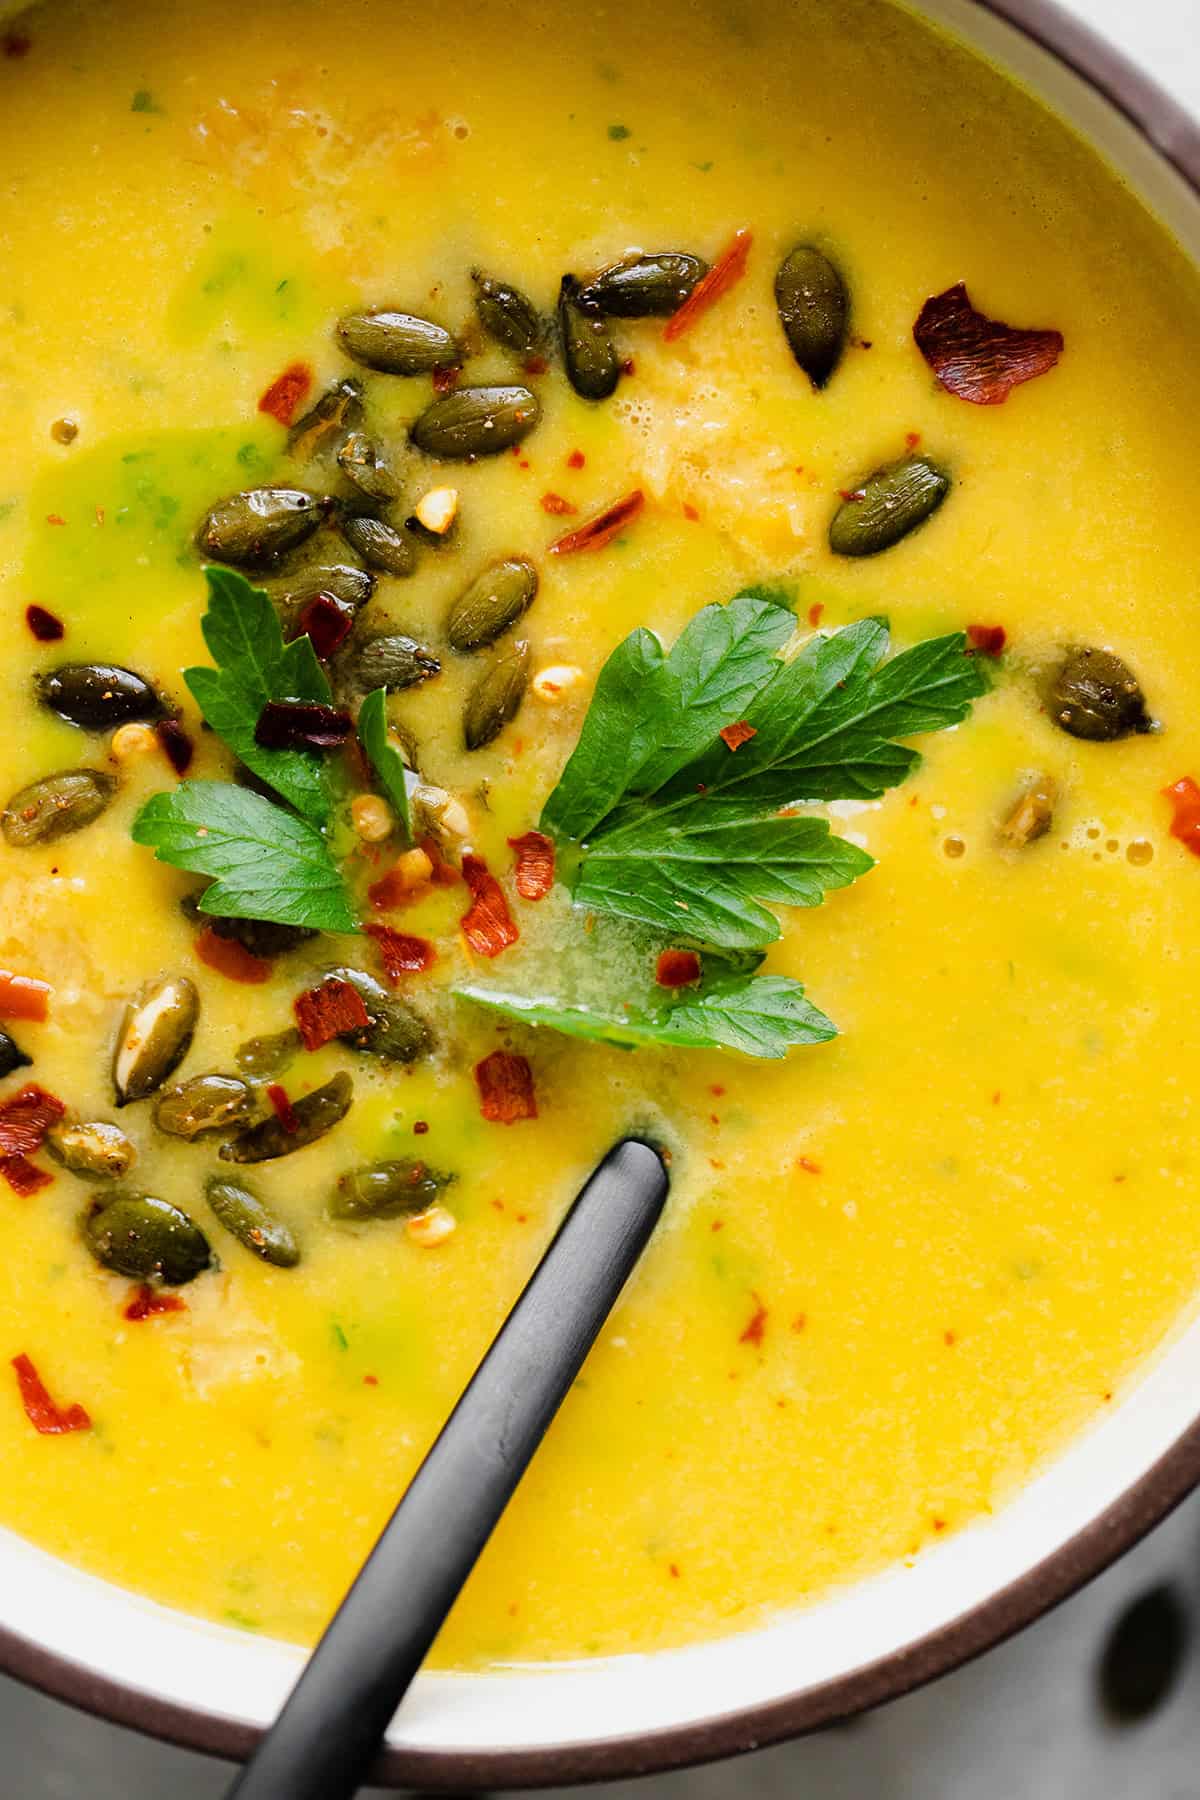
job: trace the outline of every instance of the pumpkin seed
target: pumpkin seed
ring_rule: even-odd
[[[1053,674],[1048,695],[1048,711],[1055,724],[1071,736],[1088,741],[1112,741],[1135,732],[1144,733],[1154,729],[1139,682],[1126,663],[1109,650],[1083,646],[1070,649]]]
[[[850,557],[873,556],[895,545],[924,522],[940,507],[952,487],[946,472],[924,458],[912,456],[873,473],[840,505],[829,526],[829,545],[835,554]]]
[[[342,692],[366,694],[383,685],[390,692],[398,692],[428,680],[440,673],[441,662],[412,638],[400,633],[387,633],[365,638],[350,647],[337,663],[337,685]]]
[[[192,1041],[200,1004],[195,986],[186,977],[172,976],[147,984],[127,1006],[116,1041],[113,1063],[113,1079],[118,1107],[143,1099],[160,1087],[178,1065]]]
[[[620,360],[604,315],[596,308],[582,303],[578,282],[568,274],[561,281],[558,311],[559,330],[566,372],[572,388],[583,398],[595,401],[606,399],[615,391],[620,377]]]
[[[678,252],[659,252],[627,257],[600,272],[583,289],[580,296],[582,303],[609,316],[627,318],[668,317],[676,311],[707,271],[708,264],[690,254]]]
[[[231,1129],[247,1122],[259,1111],[258,1101],[253,1089],[243,1080],[216,1072],[193,1077],[161,1094],[155,1105],[154,1122],[161,1131],[190,1140],[204,1133]]]
[[[46,1145],[51,1154],[70,1171],[82,1177],[100,1180],[123,1179],[137,1163],[137,1152],[133,1143],[119,1127],[106,1121],[60,1121],[47,1132]]]
[[[337,452],[337,462],[343,473],[364,495],[376,502],[385,503],[396,499],[400,492],[400,484],[378,445],[363,432],[355,431],[347,436]]]
[[[308,1146],[326,1134],[347,1115],[353,1100],[353,1084],[348,1074],[340,1072],[323,1085],[292,1103],[291,1130],[279,1116],[271,1116],[220,1147],[219,1154],[222,1159],[238,1163],[252,1163],[278,1158]]]
[[[22,1051],[15,1041],[7,1032],[0,1030],[0,1078],[6,1077],[18,1068],[32,1066],[32,1059]]]
[[[278,1075],[287,1069],[300,1051],[302,1042],[299,1032],[294,1028],[288,1028],[276,1034],[266,1034],[253,1037],[239,1046],[234,1057],[242,1072],[256,1078]]]
[[[370,600],[376,585],[375,577],[367,571],[349,563],[328,565],[313,564],[289,577],[274,590],[272,597],[286,619],[291,619],[316,597],[325,595],[357,609]]]
[[[30,784],[12,796],[0,817],[0,828],[7,843],[14,847],[27,847],[53,842],[82,829],[101,815],[116,793],[117,784],[112,775],[84,768],[55,773]]]
[[[463,715],[464,742],[468,751],[477,750],[492,742],[519,711],[529,679],[530,645],[522,640],[484,671],[467,697]]]
[[[794,359],[818,391],[826,386],[843,354],[848,329],[849,297],[845,283],[835,264],[813,244],[799,244],[786,256],[775,277],[775,296],[778,315]]]
[[[345,316],[338,322],[337,335],[342,349],[356,361],[376,371],[406,376],[428,373],[437,368],[458,367],[462,361],[462,353],[453,335],[442,326],[418,316],[390,309],[380,308]]]
[[[291,429],[288,439],[288,451],[298,462],[306,462],[336,450],[346,433],[358,427],[363,418],[362,385],[357,379],[348,377],[335,383]]]
[[[200,903],[204,889],[199,893],[187,894],[180,901],[180,909],[189,920],[224,940],[236,942],[249,953],[264,960],[272,960],[289,952],[318,935],[315,929],[275,922],[211,915],[202,910]]]
[[[35,692],[42,705],[77,726],[96,731],[114,729],[125,722],[153,718],[163,711],[155,689],[134,671],[113,664],[66,664],[35,677]]]
[[[475,290],[475,308],[481,326],[488,336],[517,355],[526,356],[536,351],[543,337],[543,323],[533,303],[516,287],[486,274],[478,269],[473,269],[470,274]]]
[[[541,416],[540,404],[530,388],[520,385],[461,387],[433,402],[410,428],[411,442],[427,454],[443,460],[466,460],[499,453],[524,439],[535,427]]]
[[[300,1249],[290,1228],[251,1191],[230,1181],[214,1176],[206,1183],[206,1195],[210,1208],[222,1226],[251,1252],[276,1267],[288,1268],[296,1266],[300,1260]]]
[[[424,1019],[412,1007],[390,994],[369,974],[353,968],[336,968],[328,972],[329,978],[343,980],[353,987],[363,1001],[368,1014],[368,1025],[343,1034],[340,1040],[353,1049],[376,1056],[385,1061],[408,1064],[429,1053],[433,1046],[432,1034]]]
[[[508,557],[489,565],[469,585],[452,605],[446,621],[447,640],[453,650],[464,653],[490,646],[529,610],[538,590],[538,574],[533,564],[525,557]]]
[[[371,568],[398,578],[406,578],[414,572],[417,560],[416,547],[410,535],[371,514],[343,513],[339,520],[339,528],[346,540]]]
[[[314,533],[328,509],[328,500],[305,490],[279,487],[262,487],[232,495],[212,508],[198,530],[197,541],[202,553],[218,562],[246,568],[266,568],[275,564]]]
[[[413,1216],[428,1209],[453,1177],[432,1171],[422,1162],[410,1159],[383,1161],[354,1169],[340,1178],[328,1206],[329,1217],[343,1221],[359,1221]]]
[[[100,1265],[140,1281],[158,1280],[168,1285],[185,1285],[211,1266],[213,1260],[208,1240],[189,1215],[177,1207],[154,1196],[119,1195],[94,1210],[83,1220],[82,1229],[86,1245]]]

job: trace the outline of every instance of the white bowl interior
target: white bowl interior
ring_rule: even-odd
[[[998,1515],[943,1542],[908,1567],[895,1569],[753,1632],[683,1651],[481,1675],[425,1674],[420,1678],[389,1735],[395,1747],[441,1753],[526,1752],[671,1731],[771,1702],[846,1675],[919,1640],[974,1608],[1056,1552],[1114,1502],[1165,1453],[1197,1416],[1200,1385],[1199,1320],[1181,1332],[1117,1405]],[[269,1723],[298,1674],[303,1657],[296,1649],[170,1612],[73,1569],[0,1530],[0,1624],[52,1655],[96,1671],[155,1700],[254,1726]],[[1111,106],[1032,42],[966,0],[924,0],[921,10],[966,39],[1048,101],[1097,146],[1200,260],[1200,201]]]

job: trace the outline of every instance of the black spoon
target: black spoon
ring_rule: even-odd
[[[654,1229],[665,1202],[668,1182],[660,1154],[639,1139],[627,1138],[607,1155],[582,1190],[310,1659],[276,1722],[228,1793],[235,1800],[351,1800],[366,1779],[387,1727]]]

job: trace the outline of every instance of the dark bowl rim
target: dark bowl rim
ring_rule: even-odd
[[[978,1604],[926,1636],[855,1670],[790,1695],[690,1724],[618,1737],[524,1750],[436,1751],[390,1747],[382,1754],[372,1779],[388,1787],[459,1791],[562,1785],[651,1774],[730,1757],[805,1734],[908,1693],[1002,1642],[1072,1594],[1135,1544],[1200,1484],[1200,1423],[1197,1418],[1138,1481],[1053,1553]],[[1052,0],[970,0],[1036,43],[1109,102],[1200,197],[1200,124],[1120,51]],[[233,1760],[245,1759],[258,1742],[262,1729],[223,1715],[179,1704],[129,1686],[0,1626],[0,1668],[26,1684],[101,1718],[191,1750]]]

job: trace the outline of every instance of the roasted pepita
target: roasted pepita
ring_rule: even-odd
[[[416,546],[410,534],[371,514],[344,512],[339,520],[339,528],[348,543],[372,569],[402,579],[411,575],[417,564]]]
[[[493,741],[518,712],[528,684],[531,646],[522,640],[487,668],[471,690],[464,705],[463,730],[465,746],[470,751],[481,749]]]
[[[349,648],[338,661],[336,669],[336,684],[340,690],[349,694],[368,694],[383,685],[390,692],[398,692],[433,678],[440,673],[440,661],[414,639],[402,633],[384,633],[363,639]]]
[[[286,619],[292,619],[312,600],[322,594],[358,609],[372,597],[377,583],[373,574],[352,564],[329,565],[313,564],[288,577],[272,591],[272,597]]]
[[[247,1082],[235,1077],[210,1073],[196,1076],[162,1093],[154,1106],[154,1122],[160,1131],[190,1140],[204,1133],[231,1130],[248,1122],[261,1110],[254,1091]]]
[[[278,1075],[287,1069],[301,1049],[302,1041],[298,1030],[292,1027],[275,1034],[259,1035],[243,1042],[235,1052],[235,1060],[243,1073],[259,1079]]]
[[[530,389],[521,385],[460,387],[436,400],[419,416],[409,432],[413,443],[425,453],[442,460],[468,460],[502,452],[525,438],[534,428],[542,415],[539,401]]]
[[[1121,658],[1108,649],[1080,646],[1071,648],[1053,673],[1048,692],[1048,714],[1061,729],[1073,737],[1091,741],[1112,741],[1133,733],[1144,733],[1154,729],[1138,679]]]
[[[47,1133],[46,1146],[52,1156],[70,1171],[84,1178],[100,1180],[118,1180],[127,1175],[137,1162],[137,1150],[126,1134],[114,1124],[103,1121],[76,1121],[67,1119],[54,1124]]]
[[[897,544],[925,521],[943,504],[952,484],[944,470],[923,457],[911,456],[873,473],[843,500],[829,526],[829,545],[836,555],[859,558],[875,555]]]
[[[220,1147],[221,1159],[241,1164],[276,1159],[308,1146],[326,1134],[347,1115],[353,1100],[353,1083],[348,1073],[339,1072],[323,1085],[292,1103],[290,1117],[286,1122],[277,1115],[269,1117]]]
[[[185,1211],[155,1196],[118,1195],[91,1211],[81,1223],[88,1250],[102,1266],[140,1281],[160,1281],[167,1285],[181,1285],[191,1281],[212,1265],[212,1253],[207,1238]]]
[[[344,316],[337,325],[337,338],[343,350],[358,363],[377,371],[404,376],[428,373],[437,368],[457,367],[461,362],[461,351],[453,335],[444,327],[421,317],[392,309],[380,308]]]
[[[583,304],[609,316],[627,318],[668,317],[676,311],[709,268],[706,262],[687,253],[666,251],[629,256],[601,271],[583,287],[580,297]]]
[[[262,487],[232,495],[212,508],[198,529],[197,540],[202,553],[220,563],[255,569],[272,567],[313,533],[328,510],[328,500],[305,490],[280,487]]]
[[[352,1048],[391,1062],[410,1063],[429,1053],[433,1045],[432,1033],[423,1018],[410,1006],[390,993],[370,975],[357,969],[342,967],[328,971],[329,978],[343,980],[353,987],[363,1001],[368,1014],[368,1026],[344,1034],[340,1041]]]
[[[382,1161],[354,1169],[340,1178],[328,1204],[329,1217],[342,1221],[382,1220],[415,1215],[428,1209],[453,1177],[433,1171],[420,1160],[399,1159]]]
[[[0,828],[7,843],[14,847],[28,847],[52,842],[85,828],[104,812],[117,790],[117,781],[107,773],[86,768],[52,774],[26,786],[11,797],[0,818]]]
[[[488,566],[473,580],[452,605],[446,620],[446,636],[452,649],[463,654],[491,645],[522,617],[534,600],[538,587],[538,573],[532,562],[523,557],[506,557]]]
[[[116,1040],[113,1063],[113,1081],[118,1107],[140,1100],[156,1091],[177,1067],[191,1043],[200,1007],[196,988],[186,977],[172,976],[147,984],[127,1007]]]
[[[6,1077],[19,1068],[32,1066],[32,1059],[22,1051],[15,1041],[7,1032],[0,1030],[0,1078]]]
[[[162,712],[162,705],[153,687],[134,671],[116,665],[76,663],[64,665],[35,677],[34,685],[39,703],[71,723],[91,731],[112,730],[129,721],[153,718]]]
[[[792,249],[779,268],[775,281],[775,300],[780,321],[794,359],[818,391],[826,386],[842,356],[848,331],[849,295],[841,274],[829,257],[812,244],[801,244]]]
[[[379,503],[387,503],[397,498],[401,490],[400,483],[379,446],[362,431],[354,431],[346,437],[337,452],[338,465],[347,478],[367,497]]]
[[[486,274],[478,269],[473,269],[470,274],[475,291],[475,307],[480,324],[489,337],[517,355],[525,356],[535,353],[542,341],[545,330],[539,313],[527,296],[514,286]]]
[[[221,1225],[247,1249],[264,1261],[281,1268],[295,1267],[300,1261],[300,1250],[294,1235],[285,1222],[248,1189],[233,1182],[214,1176],[206,1182],[206,1197],[211,1210]]]
[[[577,281],[568,274],[561,281],[558,309],[559,332],[565,368],[572,388],[584,399],[598,401],[610,397],[617,387],[620,377],[620,359],[604,315],[594,306],[584,304]]]
[[[291,429],[288,440],[288,451],[295,460],[302,463],[336,451],[347,433],[357,428],[363,418],[362,385],[356,378],[348,377],[335,383]]]

